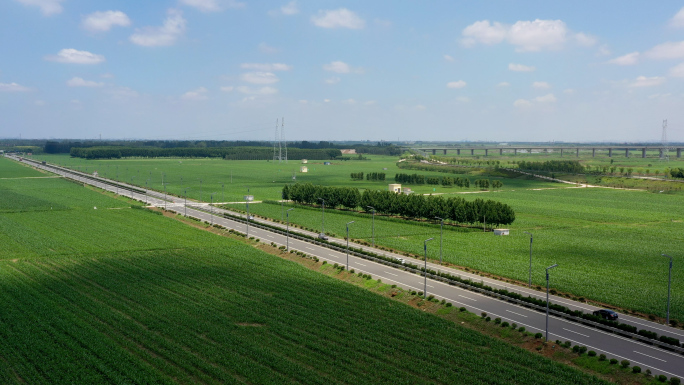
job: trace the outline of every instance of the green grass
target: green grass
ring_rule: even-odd
[[[286,164],[267,161],[229,161],[211,158],[191,159],[172,159],[164,158],[152,159],[86,160],[65,155],[40,155],[33,158],[63,165],[74,169],[91,173],[96,170],[102,176],[141,186],[163,191],[162,174],[167,185],[167,192],[182,197],[187,186],[188,198],[207,202],[211,201],[211,194],[214,193],[214,202],[232,202],[243,201],[244,195],[253,195],[255,200],[272,199],[280,199],[283,186],[295,182],[319,184],[330,186],[352,186],[361,189],[375,189],[386,190],[389,183],[394,183],[394,176],[398,173],[416,173],[431,176],[460,176],[443,173],[400,169],[396,166],[397,157],[379,156],[369,155],[370,160],[333,161],[331,165],[325,166],[322,161],[308,161],[308,173],[299,173],[301,161],[290,161]],[[557,187],[557,184],[522,177],[504,180],[504,189]],[[418,193],[450,193],[479,191],[473,186],[467,189],[456,187],[447,187],[423,185],[406,185]],[[386,182],[361,181],[352,181],[349,175],[353,172],[386,172]],[[486,176],[470,175],[471,180]],[[291,178],[296,172],[296,181]],[[200,198],[200,179],[202,181]]]
[[[544,268],[556,263],[560,266],[552,271],[551,286],[561,291],[627,308],[665,317],[667,290],[667,260],[661,253],[673,255],[676,267],[682,259],[678,252],[684,248],[684,209],[678,196],[643,192],[605,189],[562,189],[550,190],[521,190],[498,192],[491,197],[512,206],[516,212],[516,221],[510,227],[512,235],[499,237],[479,230],[444,226],[443,256],[446,261],[526,282],[528,277],[529,237],[523,231],[534,233],[533,256],[533,284],[545,286]],[[375,221],[376,244],[423,255],[423,239],[436,237],[428,246],[429,258],[439,259],[439,224],[387,219],[376,214]],[[345,224],[352,220],[357,221],[350,226],[350,238],[371,241],[371,214],[325,210],[325,231],[343,237],[346,233]],[[673,268],[671,318],[684,319],[684,290],[681,269]],[[301,207],[289,213],[290,222],[319,230],[321,226],[321,209]],[[280,204],[250,204],[250,213],[281,219]],[[471,199],[480,196],[471,194],[464,197]],[[232,207],[245,210],[243,204]]]
[[[0,317],[0,383],[58,384],[83,383],[328,383],[409,384],[436,383],[549,384],[604,383],[591,376],[449,322],[263,252],[235,240],[221,237],[144,210],[123,209],[127,203],[59,179],[44,179],[30,190],[6,183],[3,187],[20,195],[23,191],[50,204],[65,206],[59,210],[9,211],[0,213],[3,256],[11,256],[0,260],[0,300],[4,305]],[[94,203],[112,210],[88,208]],[[50,190],[62,191],[51,200]]]
[[[49,175],[36,170],[32,168],[27,166],[8,159],[3,156],[0,156],[0,179],[13,178],[40,177],[50,176]]]

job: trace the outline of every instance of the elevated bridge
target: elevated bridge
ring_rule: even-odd
[[[612,157],[614,152],[619,153],[624,153],[624,157],[630,157],[633,152],[638,154],[640,152],[642,158],[646,158],[647,151],[657,151],[659,157],[662,156],[663,147],[657,146],[570,146],[566,147],[550,146],[494,146],[490,147],[480,146],[475,147],[431,147],[413,148],[413,150],[435,155],[440,154],[446,155],[450,152],[459,155],[463,152],[472,156],[476,155],[476,151],[480,154],[484,153],[484,156],[489,156],[491,152],[501,155],[505,153],[512,153],[516,156],[519,153],[553,153],[560,152],[561,157],[566,153],[579,157],[580,151],[585,152],[591,151],[592,157],[596,156],[597,151],[603,152],[607,152],[608,157]],[[676,151],[676,157],[680,159],[683,147],[670,147],[670,150]]]

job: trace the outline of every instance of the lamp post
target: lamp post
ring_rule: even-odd
[[[247,215],[247,219],[246,236],[249,237],[249,223],[250,219],[249,208],[249,201],[252,201],[254,197],[251,195],[245,195],[244,198],[246,202]]]
[[[440,265],[442,265],[442,248],[443,230],[443,225],[444,219],[439,217],[435,217],[435,218],[440,220]]]
[[[529,266],[529,270],[528,287],[531,288],[531,284],[532,264],[532,252],[533,236],[532,234],[526,231],[523,232],[530,235],[530,253]]]
[[[435,238],[430,238],[424,241],[424,255],[425,259],[424,272],[424,298],[428,297],[427,296],[427,242],[432,240]]]
[[[226,203],[225,198],[225,187],[223,182],[222,184],[222,202]]]
[[[167,208],[167,197],[166,184],[163,184],[164,188],[164,201],[165,205],[164,206],[164,210],[168,209]]]
[[[145,196],[145,200],[146,204],[150,204],[148,202],[148,197],[149,181],[151,179],[147,179],[146,182]]]
[[[549,270],[558,266],[558,263],[553,265],[546,268],[546,276],[547,288],[546,309],[546,341],[548,341],[548,329],[549,309]]]
[[[374,249],[374,218],[376,210],[371,206],[367,206],[368,209],[369,207],[372,211],[372,246]]]
[[[211,222],[211,226],[213,226],[213,215],[214,217],[213,210],[213,196],[215,193],[216,192],[212,193],[211,192],[211,197],[210,212]]]
[[[318,200],[322,201],[322,226],[321,235],[325,235],[324,226],[324,212],[325,200],[322,198],[318,198]]]
[[[349,270],[349,228],[349,224],[351,224],[355,222],[356,221],[351,221],[347,223],[346,222],[347,241],[346,260],[346,266],[348,272]]]
[[[673,261],[672,263],[672,257],[666,254],[662,254],[662,256],[668,257],[670,259],[669,263],[669,267],[668,288],[668,292],[667,307],[666,324],[669,325],[670,305],[670,299],[671,279],[671,274]]]
[[[286,209],[287,226],[286,251],[289,251],[289,211],[294,210],[294,208],[291,208],[287,210]]]
[[[187,186],[184,190],[184,199],[185,197],[184,206],[184,216],[187,217],[187,188],[188,190]]]
[[[202,203],[202,179],[200,179],[200,203]]]

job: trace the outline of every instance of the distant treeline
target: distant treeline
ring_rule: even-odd
[[[561,160],[549,160],[551,161],[537,162],[529,162],[523,161],[517,162],[519,169],[523,170],[536,171],[561,172],[576,173],[584,173],[585,169],[578,161],[572,160],[563,161]]]
[[[455,185],[461,187],[470,188],[470,180],[466,177],[457,177],[455,178],[446,176],[440,177],[428,177],[424,175],[416,174],[408,174],[400,173],[395,175],[395,183],[414,184],[420,184],[441,185],[446,187]]]
[[[95,140],[91,141],[70,141],[47,141],[43,147],[44,152],[52,154],[61,153],[70,153],[72,148],[113,147],[111,146],[130,148],[158,148],[162,149],[185,148],[219,148],[250,147],[273,148],[273,143],[269,141],[152,141],[127,141],[123,140],[99,141]],[[384,142],[379,142],[375,145],[371,144],[337,144],[327,141],[312,142],[306,141],[287,142],[288,150],[293,149],[317,149],[321,150],[334,149],[355,149],[357,153],[385,155],[399,155],[401,152],[401,148]]]
[[[267,160],[273,158],[273,149],[261,147],[228,147],[224,148],[216,147],[188,148],[130,147],[99,147],[81,148],[73,147],[70,152],[70,156],[89,159],[108,159],[132,157],[145,157],[149,158],[164,157],[218,157],[230,160]],[[301,159],[324,160],[333,159],[342,155],[339,149],[303,149],[293,148],[288,150],[288,159],[296,160]]]
[[[386,173],[382,173],[372,172],[374,173],[369,173],[365,175],[366,176],[366,180],[371,181],[384,181],[386,177]],[[364,180],[364,173],[363,172],[359,172],[357,173],[350,173],[351,180],[355,180],[359,181]]]
[[[341,206],[349,209],[373,207],[379,213],[390,215],[398,215],[410,218],[420,218],[433,219],[437,217],[463,224],[486,223],[501,225],[511,224],[515,219],[515,214],[512,208],[506,204],[490,200],[477,199],[469,201],[459,197],[426,196],[418,194],[405,195],[388,191],[374,190],[366,190],[361,194],[358,189],[347,187],[337,187],[314,185],[310,183],[287,185],[283,187],[283,199],[289,199],[300,204],[320,204],[320,197],[325,201],[325,206],[332,208]]]

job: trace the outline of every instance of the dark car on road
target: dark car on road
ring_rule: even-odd
[[[593,315],[596,316],[600,317],[606,320],[617,320],[619,315],[615,312],[610,310],[604,309],[600,309],[602,310],[597,310],[593,312]]]

